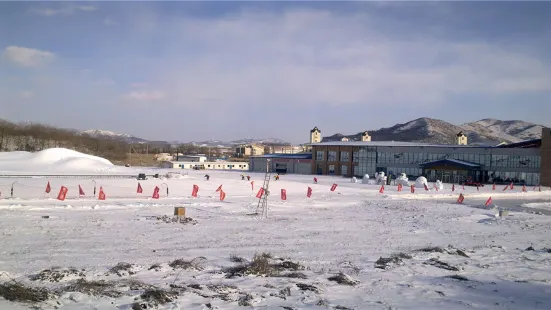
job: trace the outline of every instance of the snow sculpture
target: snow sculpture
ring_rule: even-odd
[[[406,187],[409,187],[410,185],[407,175],[405,173],[401,173],[399,177],[396,179],[396,183]]]
[[[351,183],[357,183],[357,179],[358,178],[354,177],[351,179]]]
[[[440,180],[437,180],[435,184],[437,189],[439,190],[443,190],[444,189],[443,184]]]
[[[415,182],[415,187],[418,188],[424,188],[426,184],[428,187],[428,183],[426,178],[421,176],[422,177],[418,177]]]
[[[378,185],[382,185],[386,184],[387,178],[384,172],[378,172],[380,173],[376,173],[376,184]]]
[[[362,179],[362,184],[369,184],[369,175],[367,174],[365,174]]]

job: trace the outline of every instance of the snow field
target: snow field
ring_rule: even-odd
[[[0,285],[17,282],[32,287],[48,288],[51,298],[33,304],[43,309],[129,309],[140,307],[168,309],[551,309],[551,242],[549,238],[551,220],[549,216],[512,211],[505,218],[496,217],[496,208],[482,206],[489,195],[497,205],[512,200],[523,200],[526,207],[543,208],[551,200],[550,189],[522,191],[521,186],[509,190],[455,186],[455,192],[448,183],[438,192],[428,183],[429,190],[417,189],[413,195],[406,187],[399,193],[396,186],[385,186],[384,194],[379,193],[381,186],[351,182],[340,177],[318,176],[318,184],[314,184],[312,175],[284,175],[277,181],[270,181],[269,218],[252,217],[258,202],[255,196],[263,181],[264,174],[248,173],[255,183],[254,188],[239,176],[244,172],[192,171],[182,178],[139,180],[144,193],[136,194],[138,180],[95,178],[96,189],[103,188],[108,199],[100,201],[93,195],[94,182],[90,179],[64,178],[30,178],[0,179]],[[234,274],[241,264],[251,267],[253,255],[268,252],[273,258],[256,260],[263,271],[252,274]],[[186,213],[193,221],[186,224],[171,222],[174,207],[186,206]],[[31,304],[8,301],[0,296],[0,309],[28,309]],[[83,167],[79,164],[66,171],[71,173],[100,168],[106,163],[101,161]],[[120,170],[135,175],[153,170],[112,166],[105,174]],[[52,163],[33,172],[49,172],[67,151],[48,158]],[[56,197],[61,185],[69,189],[67,199],[59,202]],[[10,166],[12,173],[27,172],[21,162]],[[220,184],[227,195],[223,202],[215,191]],[[151,199],[155,186],[161,188],[160,199]],[[459,192],[465,195],[465,204],[455,204]],[[191,197],[193,184],[199,186],[198,198]],[[280,200],[280,189],[287,190],[287,201]],[[43,192],[49,180],[52,190],[50,194]],[[305,197],[308,186],[313,189],[312,198]],[[87,195],[78,197],[79,184]],[[329,190],[335,182],[338,186],[334,193]],[[14,198],[8,197],[13,183]],[[211,175],[209,182],[204,179],[204,173]],[[162,174],[181,170],[161,170]]]

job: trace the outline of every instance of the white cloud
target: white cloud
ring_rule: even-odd
[[[56,8],[36,7],[32,8],[32,11],[37,14],[45,16],[66,15],[72,15],[79,11],[89,12],[91,11],[95,11],[98,9],[94,6],[90,5],[78,5],[70,4],[68,5],[63,5],[62,7]]]
[[[9,46],[5,48],[5,49],[3,54],[5,58],[14,63],[21,66],[28,67],[36,67],[51,61],[55,59],[55,55],[51,52],[30,48],[15,46]]]
[[[219,19],[198,19],[188,18],[164,24],[159,29],[174,31],[165,51],[176,51],[164,58],[165,63],[155,63],[158,73],[154,82],[170,90],[172,97],[180,96],[179,102],[194,104],[204,101],[224,103],[228,105],[250,103],[309,104],[323,103],[336,105],[349,104],[376,105],[389,103],[402,105],[443,103],[450,94],[484,93],[497,94],[551,90],[551,72],[547,64],[513,48],[472,41],[441,40],[433,38],[430,34],[410,37],[386,34],[370,23],[370,16],[360,13],[350,15],[317,10],[294,10],[283,13],[247,12]],[[199,56],[187,57],[181,54],[188,48],[188,42],[192,42]]]
[[[105,17],[104,21],[103,22],[105,25],[110,26],[117,25],[117,21],[116,23],[112,18],[108,17]]]
[[[160,100],[165,98],[165,93],[161,91],[153,90],[151,91],[136,91],[130,92],[122,96],[125,100],[134,101],[155,101]]]

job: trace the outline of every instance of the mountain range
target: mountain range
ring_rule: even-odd
[[[368,131],[373,141],[408,141],[441,144],[456,144],[456,136],[460,131],[467,135],[469,145],[496,145],[502,143],[513,143],[528,140],[541,138],[541,132],[543,126],[518,120],[513,120],[505,121],[494,119],[484,119],[477,121],[460,125],[455,125],[441,120],[423,117],[403,124],[398,124],[391,127]],[[352,141],[361,141],[361,136],[362,132],[350,135],[336,134],[324,137],[322,142],[335,141],[339,141],[343,138],[347,138]]]
[[[437,119],[423,117],[401,124],[397,124],[391,127],[367,131],[372,138],[372,141],[405,141],[441,144],[456,144],[456,135],[460,132],[466,133],[470,145],[496,145],[500,143],[511,143],[540,138],[543,126],[519,120],[504,121],[495,119],[485,119],[460,125],[456,125]],[[278,138],[256,139],[244,139],[229,141],[195,141],[189,142],[167,141],[151,141],[129,135],[103,130],[96,129],[80,132],[98,138],[123,140],[128,143],[147,143],[153,145],[168,145],[191,144],[199,146],[216,147],[230,147],[241,144],[252,144],[288,145],[292,144]],[[323,142],[334,141],[339,141],[343,138],[347,138],[351,141],[360,141],[362,132],[346,135],[338,133],[323,137]]]

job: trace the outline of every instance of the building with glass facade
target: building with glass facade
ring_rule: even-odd
[[[450,145],[439,145],[419,143],[382,141],[364,142],[324,142],[311,144],[312,148],[312,173],[322,175],[340,175],[348,177],[361,177],[367,174],[372,175],[376,172],[385,172],[385,174],[398,175],[405,172],[411,179],[424,176],[431,182],[438,180],[448,183],[458,183],[468,180],[484,183],[508,183],[513,182],[518,184],[535,185],[540,185],[541,158],[540,153],[542,139],[493,147],[485,146]]]

